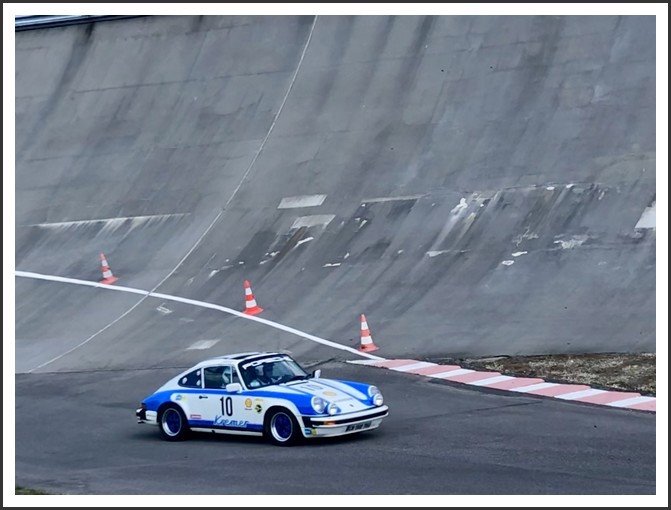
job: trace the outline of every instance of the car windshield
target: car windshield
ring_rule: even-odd
[[[249,389],[254,389],[277,384],[285,383],[293,380],[304,379],[308,377],[307,373],[292,359],[287,357],[273,357],[247,363],[240,364],[240,373],[245,384]]]

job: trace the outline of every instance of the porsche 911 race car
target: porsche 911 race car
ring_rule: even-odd
[[[183,440],[190,431],[251,435],[263,435],[276,445],[290,445],[302,438],[345,435],[375,429],[389,413],[378,387],[362,383],[320,378],[321,370],[309,374],[287,354],[272,352],[255,352],[229,355],[205,360],[170,380],[145,399],[136,411],[138,423],[158,424],[161,436],[167,441]]]

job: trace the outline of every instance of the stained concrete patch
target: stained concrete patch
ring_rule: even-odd
[[[334,219],[335,215],[330,214],[328,215],[319,215],[305,216],[297,218],[294,222],[291,227],[293,229],[297,229],[303,227],[307,227],[320,226],[325,227]]]
[[[656,201],[651,206],[646,208],[640,218],[635,227],[637,229],[656,229]]]
[[[289,197],[283,198],[277,208],[280,209],[300,208],[307,207],[315,207],[320,206],[328,196],[323,194],[318,194],[316,195],[308,195]]]
[[[562,239],[556,240],[555,239],[554,244],[559,244],[561,248],[565,250],[574,248],[580,246],[586,242],[590,238],[586,235],[576,235],[566,240]]]

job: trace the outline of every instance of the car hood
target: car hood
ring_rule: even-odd
[[[320,378],[321,379],[311,379],[307,381],[299,381],[290,383],[283,386],[297,392],[305,393],[322,398],[329,403],[333,402],[340,408],[342,413],[354,412],[362,410],[370,407],[369,397],[365,394],[346,384],[340,381]]]

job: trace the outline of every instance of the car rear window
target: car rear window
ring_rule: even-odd
[[[182,377],[180,379],[178,383],[181,387],[200,388],[201,386],[201,370],[197,369]]]

